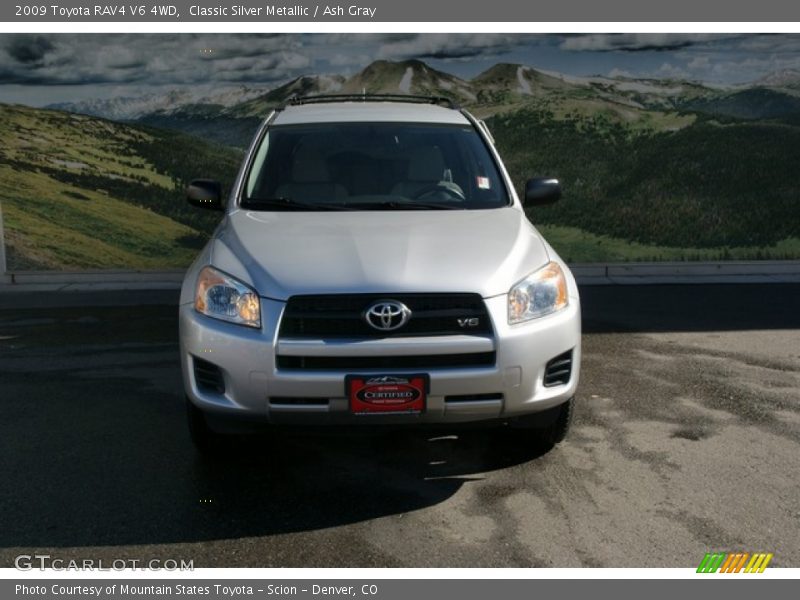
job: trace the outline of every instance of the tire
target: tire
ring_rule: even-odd
[[[199,409],[186,397],[187,423],[191,440],[195,447],[202,455],[210,457],[219,454],[225,447],[226,436],[215,432],[209,427],[203,412]]]
[[[554,421],[548,426],[542,429],[539,434],[541,441],[549,446],[554,446],[565,440],[571,426],[574,412],[574,398],[570,398],[568,401],[557,407],[558,412]]]
[[[574,397],[562,404],[542,412],[520,418],[512,424],[519,435],[529,440],[531,433],[538,444],[547,448],[551,448],[560,443],[566,438],[572,422],[574,410]]]

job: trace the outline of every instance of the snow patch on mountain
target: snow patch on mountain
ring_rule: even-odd
[[[48,108],[89,115],[115,120],[134,120],[153,113],[169,114],[189,104],[210,104],[228,107],[250,100],[264,93],[264,90],[240,86],[240,87],[215,90],[210,93],[208,91],[172,90],[162,93],[153,93],[130,97],[118,97],[51,104]]]
[[[527,95],[532,95],[532,91],[530,82],[524,77],[525,67],[519,66],[516,73],[520,93]]]
[[[793,69],[782,69],[768,74],[755,82],[756,85],[773,87],[800,86],[800,71]]]
[[[398,85],[398,89],[404,93],[409,93],[411,89],[411,86],[414,74],[414,71],[412,67],[407,67],[405,72],[401,80]]]
[[[684,92],[684,87],[679,85],[672,87],[667,87],[655,85],[649,83],[638,81],[621,81],[613,84],[619,91],[629,91],[633,92],[671,96],[680,94]]]
[[[440,78],[440,79],[437,80],[437,84],[443,89],[447,90],[451,90],[453,87],[453,83]]]

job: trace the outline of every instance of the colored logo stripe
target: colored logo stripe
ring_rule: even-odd
[[[733,554],[729,554],[722,566],[720,572],[725,573],[739,573],[749,556],[749,553],[735,553]]]
[[[772,553],[765,554],[764,552],[759,554],[754,554],[744,571],[746,573],[763,573],[773,556]]]
[[[763,573],[774,555],[771,553],[758,553],[752,554],[740,552],[731,554],[721,553],[706,553],[703,559],[697,569],[697,573],[738,573],[744,568],[744,573]]]
[[[709,573],[716,572],[726,557],[726,554],[722,553],[706,553],[696,572],[701,573]]]

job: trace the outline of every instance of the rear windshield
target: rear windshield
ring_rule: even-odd
[[[486,209],[509,205],[509,199],[495,163],[483,140],[471,126],[400,123],[323,123],[309,125],[275,126],[270,128],[262,139],[247,176],[242,201],[244,207],[263,210],[346,209],[352,210],[423,209]]]

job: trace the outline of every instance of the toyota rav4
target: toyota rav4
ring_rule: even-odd
[[[180,347],[190,431],[197,447],[209,451],[223,435],[256,425],[415,425],[479,422],[502,424],[504,430],[525,430],[550,446],[562,440],[568,430],[579,373],[581,331],[578,289],[568,268],[528,220],[523,208],[555,202],[562,194],[559,181],[543,177],[528,180],[519,199],[483,122],[439,98],[358,95],[299,98],[272,112],[257,132],[226,202],[218,182],[196,179],[186,191],[191,205],[224,212],[220,225],[186,274],[180,298]]]

